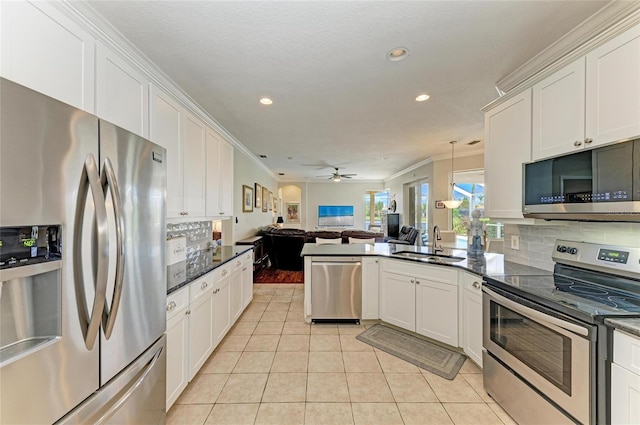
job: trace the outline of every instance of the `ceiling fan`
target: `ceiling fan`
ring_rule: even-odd
[[[336,170],[333,174],[329,175],[317,176],[318,177],[328,177],[329,180],[333,180],[335,182],[340,182],[342,178],[346,178],[349,179],[358,174],[353,173],[347,174],[340,174],[339,172],[339,168],[337,167],[332,167]]]

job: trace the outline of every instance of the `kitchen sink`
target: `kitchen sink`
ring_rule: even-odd
[[[396,252],[393,252],[392,255],[413,259],[418,260],[430,262],[439,262],[450,263],[457,262],[461,261],[465,259],[464,257],[453,256],[449,255],[418,252],[408,251],[400,251]]]

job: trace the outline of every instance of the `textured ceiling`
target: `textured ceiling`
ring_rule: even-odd
[[[284,173],[283,181],[302,180],[333,172],[334,165],[345,173],[358,173],[354,180],[381,180],[427,158],[450,155],[449,140],[458,140],[456,155],[483,147],[483,143],[470,147],[466,143],[483,137],[483,114],[479,109],[497,97],[494,83],[509,74],[606,4],[602,1],[477,1],[297,1],[293,2],[271,1],[90,1],[90,5],[147,56],[251,152],[268,156],[260,160],[275,173]],[[410,51],[408,58],[394,63],[386,59],[387,52],[400,45]],[[257,102],[262,95],[272,97],[275,103],[267,108]],[[426,102],[418,103],[414,98],[423,91],[432,97]]]

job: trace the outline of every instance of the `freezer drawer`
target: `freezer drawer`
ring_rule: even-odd
[[[60,420],[56,425],[93,424],[132,425],[164,425],[166,421],[166,408],[165,404],[166,390],[166,338],[164,334],[160,339],[131,364],[74,410]]]
[[[362,264],[359,258],[348,257],[329,261],[312,261],[311,266],[311,320],[332,319],[360,319],[362,311]]]

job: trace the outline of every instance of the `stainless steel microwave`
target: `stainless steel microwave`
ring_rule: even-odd
[[[608,221],[623,221],[640,222],[640,138],[602,147],[523,164],[523,213],[524,217],[557,220]]]

